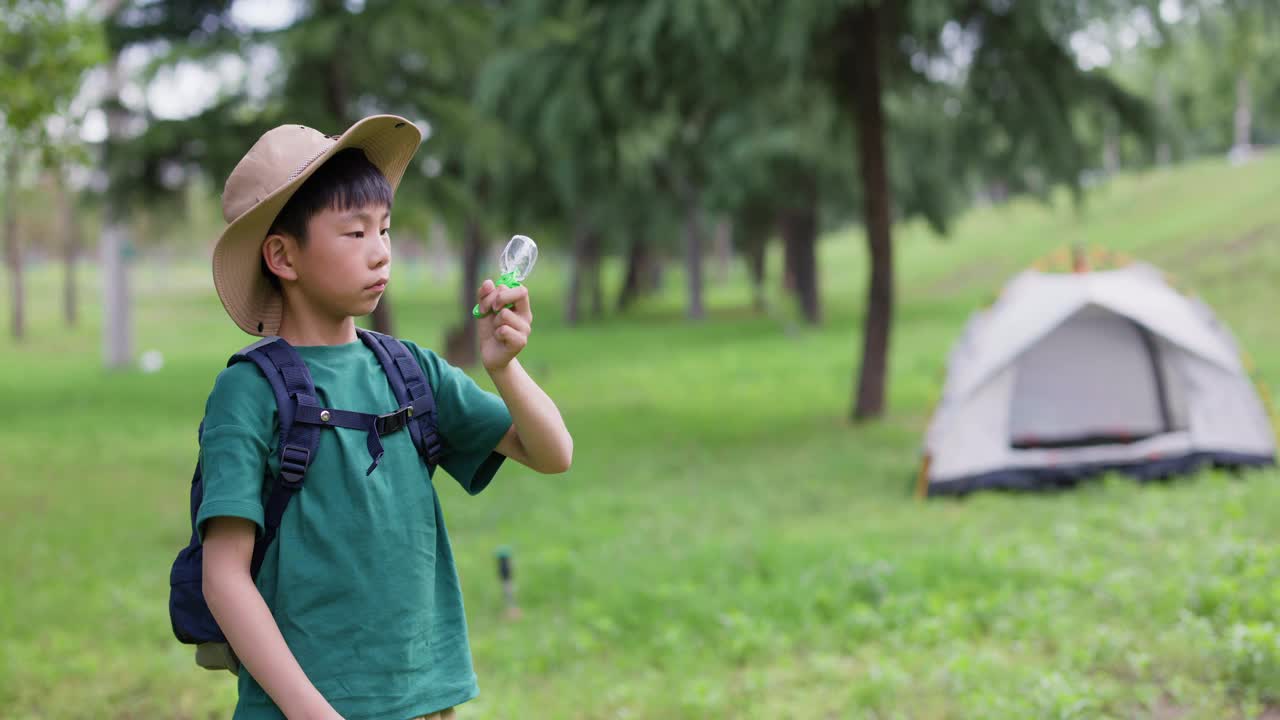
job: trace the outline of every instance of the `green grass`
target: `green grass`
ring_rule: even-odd
[[[1147,487],[1114,478],[1053,495],[990,494],[922,503],[910,498],[920,439],[949,349],[966,317],[1026,262],[1074,239],[1135,253],[1168,269],[1212,303],[1254,356],[1262,378],[1280,387],[1280,327],[1269,313],[1280,299],[1280,156],[1239,168],[1210,163],[1116,180],[1092,192],[1083,210],[1024,202],[969,213],[943,241],[912,224],[897,230],[899,304],[891,363],[890,414],[880,423],[854,427],[847,423],[866,265],[860,231],[834,234],[821,245],[825,324],[804,329],[775,293],[773,313],[753,317],[741,271],[709,289],[710,319],[699,325],[682,321],[679,277],[634,313],[567,330],[560,321],[560,269],[549,261],[532,278],[538,326],[524,361],[559,404],[577,440],[574,470],[546,478],[509,466],[486,493],[469,499],[444,474],[438,481],[464,585],[482,698],[464,708],[466,718],[938,718],[1253,717],[1280,698],[1280,474],[1212,475]],[[56,269],[33,269],[31,333],[25,344],[0,343],[0,716],[19,718],[199,718],[228,716],[236,693],[230,676],[201,671],[169,632],[166,609],[168,564],[187,537],[186,499],[200,413],[215,374],[244,339],[224,316],[202,264],[136,271],[138,349],[161,349],[167,364],[157,375],[101,371],[97,310],[86,306],[82,330],[60,328]],[[439,284],[424,267],[400,267],[393,288],[399,333],[433,346],[456,314],[454,280]],[[504,621],[492,551],[513,546],[523,620]]]

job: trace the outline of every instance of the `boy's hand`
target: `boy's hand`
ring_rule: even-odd
[[[527,287],[508,288],[496,285],[490,280],[485,280],[477,293],[480,312],[485,313],[491,309],[496,309],[496,314],[488,314],[478,319],[482,361],[487,371],[503,370],[527,344],[531,329],[532,317]],[[510,304],[515,304],[513,309],[505,308]]]

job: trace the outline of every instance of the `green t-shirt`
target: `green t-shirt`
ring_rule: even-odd
[[[386,454],[371,475],[364,474],[371,462],[364,431],[338,428],[322,430],[317,451],[302,487],[289,504],[256,582],[290,649],[317,690],[348,720],[403,720],[457,705],[477,696],[460,586],[437,494],[406,428],[382,438]],[[220,373],[207,402],[201,450],[205,494],[196,523],[203,534],[205,520],[220,516],[246,517],[262,529],[267,491],[263,472],[279,473],[277,408],[268,383],[252,362],[239,362]],[[472,495],[482,491],[504,459],[493,450],[512,423],[504,402],[434,354],[407,342],[431,384],[438,410],[438,425],[448,453],[440,465]],[[297,347],[315,382],[319,402],[326,407],[377,414],[393,411],[398,406],[378,358],[358,340],[346,345]],[[235,720],[284,717],[247,670],[241,670]]]

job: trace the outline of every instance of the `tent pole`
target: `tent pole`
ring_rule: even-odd
[[[915,495],[918,500],[924,499],[927,495],[928,475],[931,462],[931,453],[925,453],[920,466]]]

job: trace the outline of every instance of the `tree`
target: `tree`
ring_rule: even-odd
[[[4,185],[3,230],[6,260],[9,271],[11,294],[11,334],[15,340],[22,340],[25,334],[24,311],[24,296],[21,253],[17,236],[17,212],[15,200],[19,180],[18,173],[20,166],[20,153],[15,142],[4,159]]]
[[[75,268],[76,262],[82,247],[80,227],[73,203],[73,198],[64,173],[61,168],[53,168],[48,174],[50,190],[53,197],[58,218],[58,233],[63,238],[62,255],[64,269],[63,288],[63,309],[64,321],[69,328],[78,324],[78,299],[76,287]]]
[[[628,208],[619,201],[625,174],[620,146],[624,129],[620,115],[628,106],[617,75],[619,49],[596,39],[608,17],[608,10],[581,4],[532,0],[510,6],[498,28],[497,47],[503,48],[484,66],[477,89],[477,102],[486,112],[505,121],[509,134],[518,135],[537,162],[511,168],[498,179],[500,205],[514,212],[561,229],[570,239],[571,267],[563,314],[568,325],[581,320],[583,297],[590,295],[595,316],[603,312],[603,292],[600,280],[601,258],[611,238],[606,231]]]
[[[104,313],[103,344],[105,363],[108,368],[123,368],[132,361],[134,338],[133,334],[132,309],[127,257],[131,246],[124,202],[115,199],[123,196],[126,192],[118,182],[109,187],[104,211],[100,248],[102,280],[102,305]],[[107,75],[107,96],[104,104],[107,126],[107,141],[103,152],[105,163],[109,166],[118,163],[127,114],[121,101],[121,89],[123,85],[122,53],[116,52],[109,64]]]
[[[735,218],[753,282],[755,307],[763,310],[766,243],[776,229],[783,242],[785,289],[796,297],[802,319],[812,325],[821,322],[821,296],[818,284],[817,242],[825,207],[830,217],[838,216],[831,188],[838,188],[835,197],[848,197],[848,186],[853,183],[849,133],[843,131],[837,109],[826,95],[807,83],[766,84],[718,118],[711,128],[709,146],[718,150],[709,160],[708,206]]]
[[[36,149],[34,155],[44,166],[59,166],[64,151],[45,123],[53,116],[67,114],[67,106],[78,89],[84,72],[100,59],[102,49],[99,35],[93,23],[81,15],[73,14],[61,3],[50,0],[3,0],[0,4],[0,66],[5,70],[0,76],[0,127],[6,150],[3,161],[3,219],[1,223],[11,290],[11,335],[20,341],[25,335],[25,304],[22,267],[22,252],[17,231],[17,210],[15,198],[27,149]]]
[[[1078,189],[1084,161],[1073,117],[1082,112],[1113,112],[1130,128],[1141,129],[1140,104],[1102,74],[1080,70],[1067,46],[1071,33],[1102,11],[1116,12],[1116,3],[1079,4],[977,3],[965,0],[882,3],[871,0],[823,0],[799,6],[777,6],[781,56],[789,58],[796,72],[826,86],[856,131],[864,226],[867,232],[870,268],[860,365],[856,373],[851,415],[857,421],[883,415],[894,298],[891,223],[895,206],[889,174],[891,141],[885,102],[917,85],[949,85],[964,88],[955,122],[996,130],[1003,145],[981,144],[965,148],[964,163],[990,171],[1036,173],[1049,182],[1064,182]]]
[[[619,72],[635,96],[633,103],[649,112],[627,113],[632,123],[657,116],[656,128],[669,128],[661,137],[661,153],[652,161],[660,185],[681,208],[685,227],[685,269],[688,288],[687,318],[697,320],[703,319],[703,264],[708,224],[708,187],[711,181],[710,160],[725,147],[714,141],[714,124],[751,93],[766,76],[760,72],[763,67],[741,51],[753,48],[752,29],[763,16],[764,3],[754,0],[653,0],[643,3],[616,4],[607,26],[601,29],[606,43],[618,48]]]
[[[1225,0],[1220,7],[1206,7],[1202,23],[1207,39],[1222,61],[1218,68],[1234,94],[1233,110],[1231,118],[1231,155],[1244,158],[1252,153],[1257,102],[1255,96],[1263,76],[1257,69],[1267,66],[1263,58],[1280,56],[1275,37],[1280,25],[1280,10],[1274,3],[1263,0]]]
[[[485,96],[499,99],[495,107],[553,162],[546,174],[561,201],[562,218],[574,229],[578,268],[593,277],[602,245],[612,239],[601,229],[629,220],[637,205],[653,214],[675,211],[680,216],[688,289],[686,314],[691,320],[703,318],[702,282],[710,159],[716,150],[707,146],[715,120],[749,93],[749,81],[741,72],[758,67],[735,55],[746,35],[748,20],[763,7],[759,0],[663,0],[593,4],[567,0],[527,0],[510,4],[508,32],[498,44],[506,49],[493,64]],[[627,238],[636,259],[650,258],[649,233],[636,233]],[[566,316],[576,318],[576,292],[570,292]],[[585,277],[570,281],[579,287],[598,283]]]
[[[1251,146],[1271,143],[1280,137],[1280,83],[1271,75],[1257,70],[1280,62],[1280,43],[1275,42],[1280,24],[1280,5],[1246,0],[1189,0],[1179,4],[1166,4],[1146,14],[1159,29],[1140,50],[1120,53],[1110,72],[1139,93],[1151,95],[1156,108],[1157,163],[1205,153],[1228,153],[1235,158],[1247,157]]]

